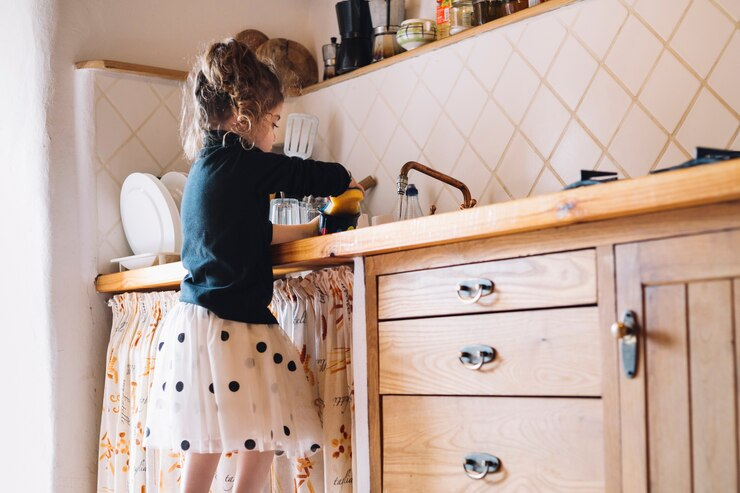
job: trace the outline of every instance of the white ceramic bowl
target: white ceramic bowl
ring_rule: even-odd
[[[402,22],[400,27],[396,34],[396,39],[400,46],[407,50],[415,49],[436,39],[436,21],[428,19],[409,19]]]

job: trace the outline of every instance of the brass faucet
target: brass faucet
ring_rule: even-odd
[[[471,197],[470,191],[464,183],[445,174],[414,161],[409,161],[403,165],[397,180],[397,191],[398,195],[405,195],[405,191],[408,184],[408,172],[413,169],[457,188],[462,192],[464,201],[460,206],[460,209],[471,208],[475,206],[477,201]],[[437,208],[433,205],[431,205],[432,215]]]

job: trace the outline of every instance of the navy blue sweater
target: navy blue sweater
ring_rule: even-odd
[[[180,300],[202,306],[224,319],[250,323],[277,323],[267,307],[272,299],[273,282],[270,249],[272,238],[272,225],[269,220],[269,194],[282,191],[293,194],[323,196],[338,195],[346,190],[351,179],[350,174],[339,164],[293,158],[261,151],[257,148],[246,150],[235,135],[214,132],[209,135],[205,146],[190,171],[183,196],[181,211],[183,234],[182,262],[188,273],[182,281]]]

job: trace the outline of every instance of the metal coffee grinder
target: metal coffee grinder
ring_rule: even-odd
[[[336,76],[336,64],[337,54],[339,46],[336,37],[330,37],[331,42],[322,46],[322,53],[324,61],[324,71],[323,80],[327,80]]]
[[[396,35],[401,23],[405,18],[405,0],[370,0],[370,5],[374,37],[373,42],[373,52],[372,61],[375,62],[395,55],[404,51],[397,42]]]

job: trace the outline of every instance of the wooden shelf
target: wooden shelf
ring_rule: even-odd
[[[464,31],[444,39],[432,42],[417,48],[360,68],[346,74],[343,74],[303,89],[302,94],[307,94],[384,68],[411,58],[417,57],[481,34],[490,31],[557,9],[581,0],[549,0],[536,6],[525,9],[510,15]]]
[[[478,239],[495,237],[570,225],[690,207],[740,200],[740,158],[731,161],[603,184],[459,211],[392,223],[272,246],[273,273],[278,276],[291,271],[314,269],[349,262],[352,258]],[[185,272],[180,263],[176,263],[113,274],[97,276],[96,287],[98,291],[108,293],[178,287]]]
[[[163,78],[171,80],[183,81],[186,80],[188,73],[184,71],[130,63],[110,60],[91,60],[76,62],[75,69],[89,69],[102,70],[133,75]]]
[[[525,9],[516,13],[461,32],[447,38],[424,45],[420,47],[360,68],[353,71],[302,89],[302,94],[307,94],[384,68],[389,66],[442,48],[489,31],[546,13],[581,0],[549,0],[536,6]],[[142,76],[158,77],[172,80],[185,81],[188,73],[183,71],[109,60],[90,60],[77,62],[75,65],[76,69],[95,69]]]

